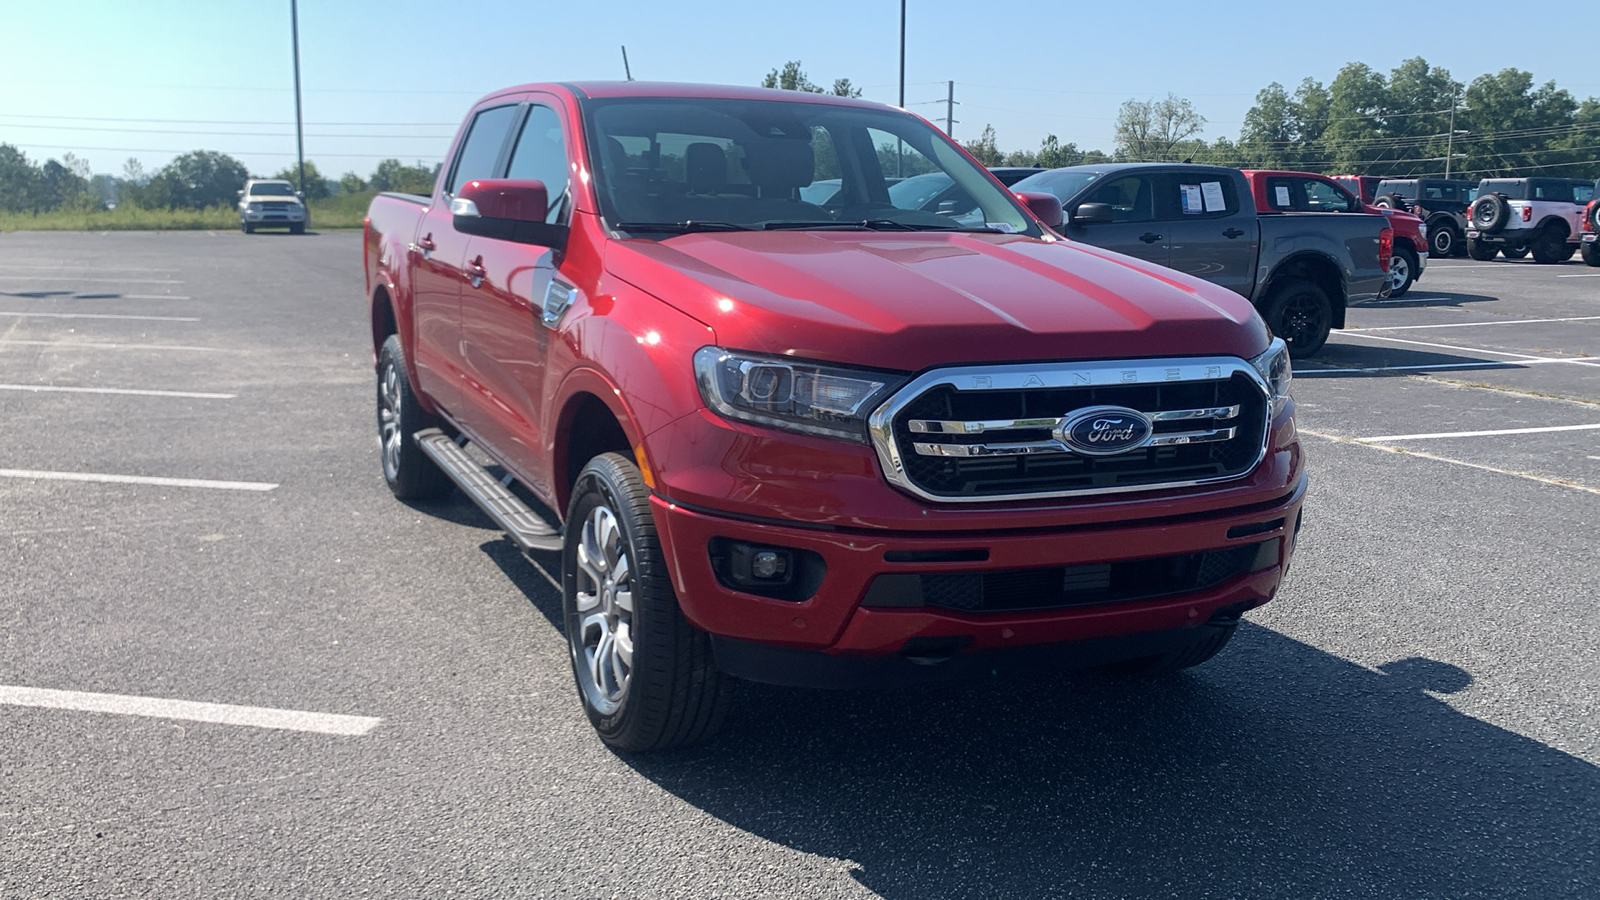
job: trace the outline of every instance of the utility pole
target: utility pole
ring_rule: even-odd
[[[303,145],[303,130],[298,40],[297,0],[291,0],[291,16],[296,115],[297,151],[299,174],[299,190],[303,195],[305,191],[305,165]]]
[[[1447,181],[1450,177],[1453,153],[1453,137],[1455,132],[1454,123],[1458,102],[1458,95],[1453,90],[1452,99],[1452,105],[1450,111],[1447,145],[1446,165],[1444,177]]]
[[[953,80],[947,83],[947,124],[946,126],[947,136],[953,138],[953,107],[955,103],[953,99]]]
[[[631,75],[631,69],[629,66],[625,45],[621,45],[622,56],[624,64],[626,80],[631,82],[633,79]]]

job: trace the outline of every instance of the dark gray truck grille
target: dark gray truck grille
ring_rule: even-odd
[[[972,501],[1116,492],[1206,483],[1239,477],[1251,471],[1264,455],[1268,412],[1267,392],[1257,372],[1241,359],[1193,359],[971,368],[931,372],[912,381],[873,414],[872,435],[890,482],[929,500]],[[1102,407],[1133,410],[1149,421],[1149,439],[1125,452],[1097,456],[1063,436],[1075,413]]]

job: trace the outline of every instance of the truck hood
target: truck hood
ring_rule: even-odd
[[[1085,245],[1015,236],[957,233],[879,233],[814,231],[687,234],[660,241],[637,239],[614,242],[605,255],[608,272],[711,326],[721,347],[907,371],[949,364],[1208,355],[1251,357],[1269,345],[1267,330],[1248,302],[1232,292],[1153,264]]]

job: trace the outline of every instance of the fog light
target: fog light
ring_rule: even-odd
[[[789,568],[787,555],[771,550],[763,550],[755,553],[751,560],[751,571],[754,577],[764,579],[772,579],[786,574]]]

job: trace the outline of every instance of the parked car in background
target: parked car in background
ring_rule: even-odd
[[[1582,259],[1588,266],[1600,266],[1600,180],[1597,180],[1592,189],[1593,197],[1586,206],[1582,223],[1581,250]]]
[[[1396,179],[1385,178],[1377,184],[1375,191],[1379,202],[1386,197],[1396,197],[1403,201],[1405,208],[1422,219],[1428,229],[1431,255],[1439,258],[1465,253],[1464,237],[1467,230],[1466,212],[1475,195],[1477,182],[1437,178]]]
[[[1064,208],[1064,222],[1054,224],[1071,240],[1085,242],[1168,267],[1220,285],[1251,300],[1274,333],[1286,340],[1297,358],[1317,353],[1333,328],[1344,328],[1346,305],[1351,300],[1387,293],[1394,232],[1384,217],[1356,212],[1345,216],[1259,216],[1246,177],[1237,169],[1193,164],[1125,163],[1057,168],[1025,178],[1011,187],[1016,193],[1045,192],[1059,198]]]
[[[1407,293],[1414,282],[1422,277],[1428,257],[1428,228],[1418,216],[1387,206],[1364,204],[1343,186],[1330,177],[1311,173],[1270,170],[1242,170],[1250,184],[1257,210],[1263,213],[1341,213],[1362,212],[1386,216],[1394,230],[1393,249],[1389,267],[1389,297],[1399,297]]]
[[[1246,612],[1275,596],[1293,553],[1307,481],[1293,416],[1288,350],[1236,294],[1056,235],[1039,220],[1061,218],[1059,202],[1040,194],[1021,204],[942,132],[914,114],[862,100],[756,88],[614,82],[523,85],[486,96],[468,112],[430,196],[381,194],[371,202],[362,239],[383,479],[400,500],[436,498],[458,486],[523,550],[560,554],[562,628],[581,705],[603,741],[634,752],[691,744],[715,731],[733,696],[729,676],[816,687],[876,686],[1110,665],[1147,673],[1189,668],[1220,652]],[[879,148],[888,144],[952,178],[976,203],[974,215],[955,218],[894,204]],[[1203,175],[1220,207],[1213,226],[1246,229],[1247,192]],[[817,177],[840,178],[845,205],[831,210],[800,198]]]
[[[241,228],[247,235],[259,228],[285,227],[293,234],[303,234],[309,222],[309,215],[302,196],[289,181],[270,179],[251,179],[237,194]]]
[[[1377,197],[1377,186],[1383,179],[1378,176],[1344,175],[1335,175],[1330,177],[1353,194],[1360,198],[1364,204],[1373,204]]]
[[[1484,261],[1492,259],[1498,251],[1509,258],[1519,258],[1531,251],[1535,262],[1554,263],[1567,261],[1579,248],[1586,207],[1594,197],[1594,185],[1583,180],[1535,177],[1506,179],[1484,179],[1479,185],[1468,215],[1468,253],[1473,259]]]

